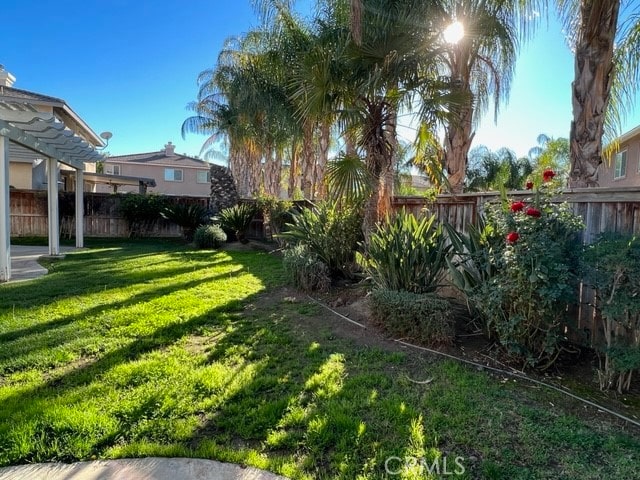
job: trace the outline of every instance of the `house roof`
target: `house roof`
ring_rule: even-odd
[[[83,139],[95,147],[104,147],[105,144],[101,137],[96,134],[66,103],[64,100],[54,97],[11,87],[0,85],[0,102],[5,109],[21,111],[28,110],[35,111],[34,106],[48,106],[52,107],[55,114],[68,126],[76,125],[80,131],[76,132],[83,137]]]
[[[626,142],[640,134],[640,125],[638,126],[637,126],[631,130],[622,134],[618,139],[618,143],[622,143]]]
[[[14,98],[17,100],[32,102],[38,102],[54,104],[57,106],[62,106],[67,103],[63,100],[58,98],[24,90],[0,85],[0,96],[7,98]]]
[[[105,159],[106,163],[136,163],[149,165],[168,166],[182,167],[209,168],[214,165],[203,160],[185,155],[178,154],[166,155],[164,150],[160,151],[127,155],[115,156],[111,156]]]

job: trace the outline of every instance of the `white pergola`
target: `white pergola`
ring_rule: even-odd
[[[95,149],[94,145],[79,135],[54,113],[45,113],[40,111],[31,103],[27,101],[18,102],[0,97],[0,282],[7,281],[11,278],[9,169],[9,143],[13,142],[33,151],[47,160],[48,233],[49,255],[60,255],[58,200],[58,162],[74,168],[76,188],[75,204],[76,232],[76,247],[83,247],[84,162],[94,162],[103,158]]]

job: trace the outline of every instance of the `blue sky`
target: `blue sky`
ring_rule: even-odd
[[[183,140],[180,133],[181,124],[189,114],[185,107],[197,94],[196,78],[199,72],[213,66],[225,39],[230,36],[244,33],[258,23],[248,0],[114,0],[104,1],[88,0],[23,0],[3,3],[3,45],[0,63],[18,78],[15,87],[63,98],[98,133],[108,130],[114,133],[107,151],[114,155],[160,150],[168,140],[174,142],[177,152],[196,156],[205,138],[190,134]],[[573,60],[556,21],[551,21],[548,28],[542,25],[534,40],[524,46],[519,59],[508,105],[502,108],[495,126],[492,114],[488,114],[477,131],[474,145],[483,144],[493,149],[505,146],[524,156],[541,132],[553,137],[568,136],[571,117],[570,86],[573,75]],[[634,115],[628,122],[629,128],[640,124],[640,116]]]

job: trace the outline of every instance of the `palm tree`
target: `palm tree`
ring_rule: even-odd
[[[183,125],[183,132],[207,133],[211,135],[202,148],[206,153],[221,137],[228,143],[229,165],[241,196],[253,196],[262,191],[275,196],[280,194],[283,158],[287,146],[291,144],[291,138],[299,134],[286,87],[286,67],[281,48],[287,45],[281,30],[268,30],[260,29],[252,31],[241,37],[228,40],[218,59],[216,67],[202,73],[199,78],[199,100],[189,105],[196,115],[187,119]]]
[[[505,0],[444,0],[441,16],[441,29],[455,20],[464,26],[464,35],[457,43],[446,50],[443,60],[446,74],[466,100],[462,106],[455,112],[455,118],[446,128],[444,144],[445,161],[451,192],[462,193],[468,154],[474,135],[474,129],[491,102],[494,107],[494,115],[497,115],[500,104],[507,99],[514,71],[518,42],[518,22],[522,19],[521,2]]]
[[[629,105],[633,105],[640,76],[640,17],[637,4],[632,5],[633,11],[623,11],[625,18],[622,22],[620,17],[622,1],[618,0],[559,0],[558,5],[566,27],[569,32],[575,54],[575,76],[572,86],[573,117],[570,133],[571,167],[569,184],[573,187],[598,186],[598,170],[603,161],[603,137],[613,138],[627,112]]]
[[[541,182],[544,170],[552,169],[556,174],[553,181],[559,186],[566,186],[569,177],[570,159],[570,151],[569,140],[566,138],[556,138],[550,137],[544,134],[540,134],[537,138],[538,145],[529,149],[528,156],[533,166],[533,170],[531,176]]]
[[[506,148],[501,148],[494,152],[482,145],[472,149],[469,153],[469,165],[464,188],[471,191],[485,191],[507,189],[521,189],[526,178],[532,173],[533,169],[530,160],[526,157],[518,159],[514,152]]]

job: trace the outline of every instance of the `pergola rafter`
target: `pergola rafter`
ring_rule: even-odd
[[[10,95],[4,95],[5,91],[0,89],[0,281],[8,281],[11,276],[9,187],[9,143],[14,142],[32,151],[46,159],[48,171],[47,179],[49,230],[49,255],[56,255],[60,254],[59,241],[58,191],[58,162],[74,168],[76,179],[76,247],[83,247],[83,196],[84,182],[83,175],[85,162],[96,162],[104,157],[94,148],[100,142],[93,132],[89,131],[94,141],[89,141],[67,125],[64,120],[54,112],[41,112],[34,103],[27,101],[18,101]],[[57,100],[52,106],[65,108],[68,116],[76,123],[81,122],[69,108],[61,101]]]

